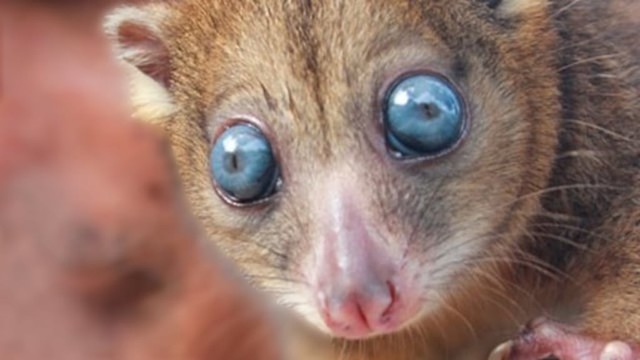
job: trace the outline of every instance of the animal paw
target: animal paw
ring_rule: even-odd
[[[497,347],[489,357],[489,360],[640,360],[640,349],[622,341],[601,341],[582,335],[570,327],[553,322],[543,318],[528,323],[516,338]]]

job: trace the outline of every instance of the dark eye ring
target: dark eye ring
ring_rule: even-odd
[[[280,169],[271,142],[260,127],[249,121],[242,119],[228,124],[214,140],[209,159],[212,179],[217,193],[228,203],[238,206],[254,205],[270,199],[278,190],[280,183]]]
[[[457,147],[465,135],[468,125],[467,113],[464,99],[456,87],[443,76],[429,72],[415,72],[398,77],[386,91],[383,102],[383,116],[385,139],[389,150],[393,156],[401,160],[421,159],[437,157],[448,153]]]

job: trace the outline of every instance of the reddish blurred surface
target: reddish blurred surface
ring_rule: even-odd
[[[0,360],[176,359],[278,359],[279,355],[270,316],[260,298],[245,286],[216,254],[200,240],[198,230],[184,211],[163,142],[153,131],[130,120],[119,72],[111,60],[97,23],[101,12],[95,1],[80,9],[67,2],[61,9],[53,2],[3,2],[0,6],[2,25],[0,132]]]

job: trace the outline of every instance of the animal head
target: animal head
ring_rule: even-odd
[[[540,204],[538,193],[547,183],[554,151],[560,107],[554,57],[555,41],[547,0],[510,0],[498,1],[458,0],[384,1],[367,0],[273,1],[187,0],[115,9],[106,23],[120,56],[132,69],[133,100],[138,116],[163,128],[168,134],[190,204],[213,241],[241,266],[249,279],[323,331],[341,338],[364,338],[402,330],[440,310],[445,302],[503,262],[506,254],[525,234],[523,229]]]

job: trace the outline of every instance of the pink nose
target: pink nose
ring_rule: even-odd
[[[389,247],[384,240],[371,234],[377,234],[376,230],[365,220],[363,213],[349,197],[344,195],[333,197],[334,205],[330,212],[323,214],[326,222],[323,227],[325,231],[317,249],[315,274],[313,280],[319,312],[334,336],[355,339],[360,339],[397,330],[416,312],[417,299],[408,280],[409,276],[401,268],[402,258],[390,253]]]
[[[386,284],[360,284],[365,285],[363,289],[352,288],[341,294],[334,293],[327,296],[321,293],[322,312],[326,325],[338,336],[349,338],[363,338],[373,334],[393,331],[398,320],[399,303],[395,287],[389,280]]]

